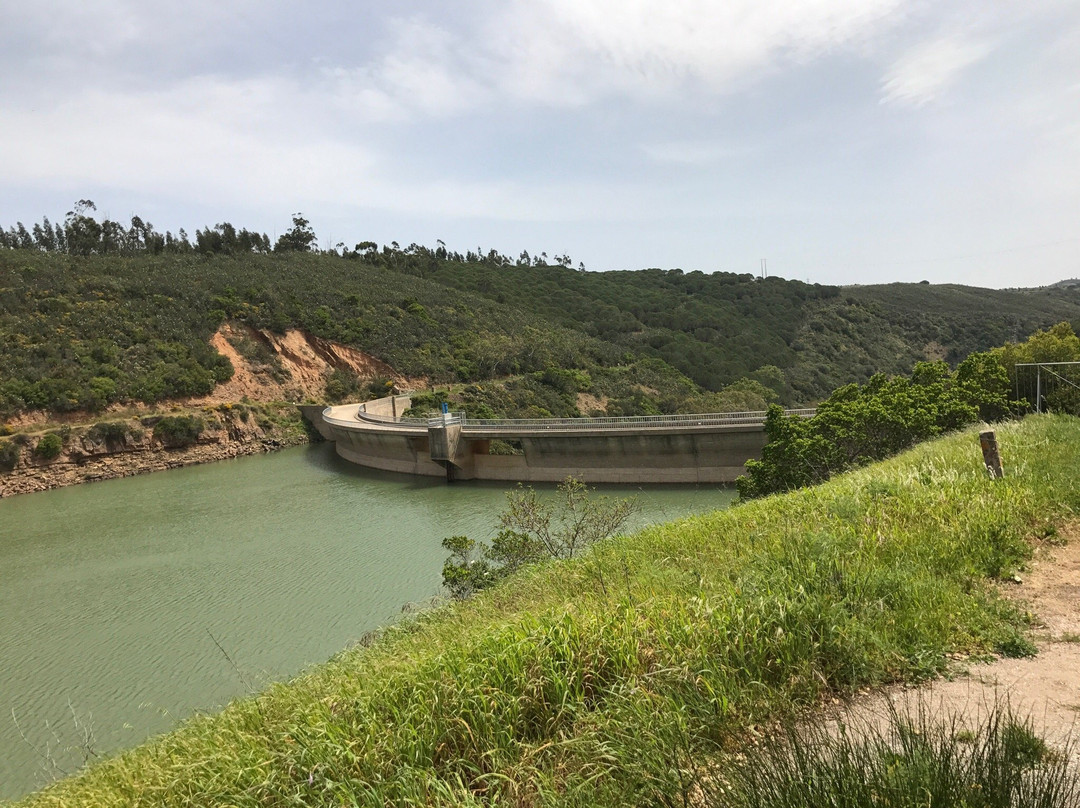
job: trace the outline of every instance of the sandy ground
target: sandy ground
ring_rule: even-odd
[[[400,387],[412,387],[415,380],[407,379],[373,356],[353,348],[318,338],[296,329],[290,329],[282,336],[266,331],[258,331],[247,326],[226,323],[212,336],[211,345],[230,360],[234,368],[234,375],[229,381],[219,384],[210,395],[184,400],[187,406],[197,406],[236,402],[246,398],[255,401],[322,399],[326,379],[335,368],[351,370],[361,379],[390,378]],[[243,338],[259,341],[275,355],[285,377],[279,382],[263,369],[247,361],[237,350],[234,343]]]
[[[1019,576],[1021,582],[1004,586],[1005,594],[1021,603],[1036,616],[1038,655],[1021,659],[1003,658],[984,664],[963,664],[949,677],[919,688],[892,687],[863,696],[840,710],[840,716],[856,720],[885,721],[889,701],[902,710],[929,709],[944,719],[955,715],[962,724],[972,726],[996,704],[1007,703],[1014,714],[1030,717],[1034,728],[1053,744],[1062,745],[1070,736],[1080,742],[1080,522],[1073,522],[1060,534],[1067,544],[1039,546],[1029,570]],[[1072,748],[1074,761],[1080,763],[1080,749]]]

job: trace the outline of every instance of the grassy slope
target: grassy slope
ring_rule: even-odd
[[[26,806],[387,804],[403,801],[455,805],[501,798],[526,804],[648,804],[670,800],[689,787],[702,762],[749,725],[815,701],[823,692],[936,673],[951,651],[1028,650],[1016,612],[994,596],[987,578],[1008,573],[1027,556],[1026,536],[1042,533],[1080,507],[1080,419],[1043,416],[998,428],[1010,477],[991,483],[981,469],[973,432],[960,433],[817,487],[658,527],[602,545],[584,559],[532,568],[481,598],[441,609],[384,633],[366,648],[352,649],[296,680],[230,706],[221,715],[195,718],[173,733],[129,751],[25,801]]]

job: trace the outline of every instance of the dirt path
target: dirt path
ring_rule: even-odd
[[[989,663],[969,665],[952,677],[918,688],[895,687],[857,699],[841,711],[849,717],[884,721],[889,699],[902,710],[913,710],[920,704],[943,716],[957,715],[965,723],[973,724],[995,704],[1007,703],[1016,714],[1030,717],[1035,728],[1052,743],[1061,744],[1070,734],[1080,741],[1080,522],[1074,522],[1059,534],[1066,544],[1039,547],[1029,570],[1021,575],[1019,584],[1009,585],[1005,592],[1029,609],[1037,618],[1036,642],[1039,650],[1037,656],[1021,659],[1003,658]],[[1080,764],[1080,749],[1074,748],[1073,755]]]

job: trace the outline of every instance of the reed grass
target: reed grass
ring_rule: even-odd
[[[25,799],[22,806],[569,805],[680,804],[699,787],[703,763],[737,746],[748,728],[864,686],[934,676],[944,670],[947,654],[1032,654],[1023,616],[989,586],[993,578],[1009,575],[1030,556],[1029,537],[1046,534],[1080,507],[1080,419],[1040,416],[997,428],[1008,473],[1000,482],[987,479],[973,431],[956,434],[819,486],[679,521],[601,543],[581,558],[526,568],[499,586],[463,603],[452,603],[397,625],[288,683],[231,704],[218,715],[193,717],[177,729]]]
[[[831,730],[818,722],[788,725],[784,732],[759,745],[751,745],[721,777],[705,781],[699,799],[700,805],[730,808],[804,808],[811,805],[838,808],[905,808],[912,805],[933,808],[1073,808],[1080,805],[1080,774],[1070,762],[1076,747],[1071,737],[1056,749],[1036,732],[1030,719],[1015,714],[1007,703],[994,704],[973,728],[957,714],[939,716],[927,703],[921,703],[911,712],[901,712],[892,705],[884,725],[865,716]]]

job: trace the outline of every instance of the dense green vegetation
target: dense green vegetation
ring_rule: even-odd
[[[10,471],[15,468],[21,455],[22,446],[15,440],[4,440],[0,439],[0,471]]]
[[[1080,362],[1080,339],[1068,323],[1060,323],[1049,329],[1038,331],[1023,342],[1010,343],[990,352],[1009,376],[1014,397],[1020,401],[1025,409],[1058,412],[1080,415],[1080,374],[1077,367],[1060,366],[1043,369],[1040,392],[1034,368],[1016,366],[1025,364],[1045,363]],[[1038,408],[1035,401],[1041,394]]]
[[[298,326],[317,336],[362,347],[393,365],[401,373],[447,380],[617,362],[612,348],[569,329],[552,326],[526,313],[488,303],[412,277],[385,272],[339,258],[309,254],[222,256],[189,255],[76,257],[0,249],[0,414],[29,409],[98,410],[107,404],[128,399],[148,402],[209,392],[215,383],[229,377],[233,368],[207,344],[213,332],[226,318],[279,332]]]
[[[1025,370],[1017,364],[1037,362],[1068,362],[1080,360],[1080,340],[1068,323],[1059,323],[1049,330],[1036,332],[1023,342],[1010,343],[987,352],[971,354],[952,373],[945,361],[917,363],[910,377],[875,375],[863,386],[851,384],[841,387],[819,405],[813,418],[786,417],[779,407],[771,406],[764,422],[768,440],[760,460],[747,461],[747,473],[736,482],[741,498],[752,498],[819,483],[851,467],[886,458],[916,443],[979,421],[990,423],[1006,417],[1035,410],[1036,391],[1032,387],[1033,375],[1028,371],[1025,385],[1018,383]],[[1046,382],[1040,395],[1042,410],[1080,415],[1080,391],[1075,374],[1064,367],[1045,369]]]
[[[816,487],[649,529],[637,535],[603,542],[573,560],[527,566],[499,586],[388,629],[296,680],[233,704],[219,715],[194,717],[176,731],[104,762],[25,801],[22,805],[269,806],[324,804],[673,805],[716,776],[748,727],[864,685],[933,675],[943,669],[950,652],[1031,654],[1021,615],[987,584],[991,578],[1010,575],[1029,553],[1026,537],[1053,535],[1053,524],[1080,508],[1080,420],[1044,415],[1001,425],[998,436],[1013,471],[1002,481],[986,479],[973,432],[958,433]]]
[[[55,433],[48,433],[39,440],[34,450],[36,455],[46,460],[56,459],[63,450],[63,440],[59,434]]]
[[[762,408],[772,399],[786,405],[813,403],[844,384],[868,380],[874,373],[907,373],[915,361],[942,358],[954,364],[972,351],[986,350],[1060,321],[1080,322],[1080,287],[1000,291],[917,284],[841,288],[729,273],[650,269],[633,272],[587,272],[571,269],[569,256],[505,256],[478,248],[463,254],[438,247],[362,244],[319,253],[314,232],[300,213],[272,247],[267,236],[225,223],[197,230],[195,238],[159,232],[136,215],[129,225],[93,217],[93,204],[83,199],[60,223],[0,228],[0,417],[31,409],[98,411],[119,401],[153,402],[206,393],[232,373],[231,365],[208,346],[209,335],[226,319],[279,333],[291,327],[369,351],[401,373],[441,384],[473,384],[455,403],[476,414],[535,415],[621,414]],[[328,380],[328,398],[337,399],[368,391],[346,375]],[[579,407],[579,392],[603,403]]]
[[[153,436],[167,448],[180,448],[192,445],[196,443],[204,428],[204,423],[199,417],[190,415],[182,416],[164,416],[153,427]]]
[[[523,307],[554,322],[573,327],[637,354],[663,359],[706,389],[717,390],[766,365],[785,367],[795,364],[796,356],[791,346],[809,304],[836,296],[840,290],[774,278],[760,281],[751,275],[654,270],[631,272],[582,273],[563,266],[536,266],[438,261],[420,251],[411,255],[371,253],[364,261],[427,278],[483,296],[502,304]]]
[[[915,444],[977,422],[998,420],[1012,412],[1007,393],[1008,374],[991,353],[969,356],[953,373],[944,361],[917,363],[910,377],[875,375],[864,385],[845,385],[820,404],[811,419],[785,415],[779,407],[771,406],[765,420],[766,443],[760,459],[746,462],[747,473],[736,481],[741,498],[751,498],[817,484],[849,468],[889,457]]]
[[[954,365],[969,354],[1023,338],[1035,330],[1063,320],[1080,322],[1080,289],[1074,287],[1011,291],[988,290],[952,285],[898,284],[841,288],[732,273],[650,269],[633,272],[579,272],[566,265],[543,266],[477,253],[456,261],[439,259],[443,251],[411,245],[406,251],[368,251],[360,256],[367,263],[432,279],[508,305],[518,306],[638,353],[663,359],[705,388],[716,390],[771,364],[784,372],[775,388],[785,403],[816,401],[843,384],[866,380],[875,373],[907,373],[916,361],[944,359]]]
[[[786,372],[789,383],[798,391],[816,391],[813,398],[820,398],[844,384],[866,380],[875,373],[907,374],[916,361],[944,359],[954,366],[971,353],[985,351],[1008,342],[1021,342],[1038,329],[1064,321],[1080,326],[1080,288],[1046,288],[1026,290],[991,290],[954,285],[898,284],[844,287],[841,295],[809,311],[793,345],[801,360]]]

